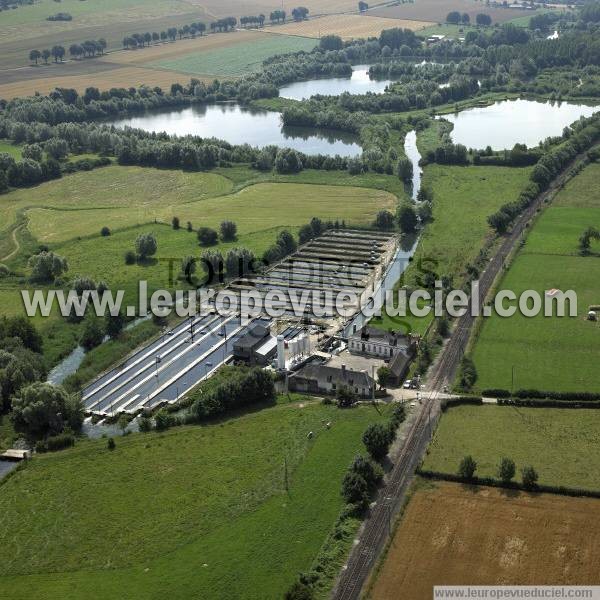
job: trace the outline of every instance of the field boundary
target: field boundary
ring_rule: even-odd
[[[469,486],[479,486],[499,488],[501,489],[523,491],[529,493],[545,493],[573,497],[587,497],[600,499],[600,490],[596,489],[579,488],[575,488],[564,486],[553,486],[545,484],[537,484],[533,487],[529,487],[525,486],[521,483],[514,481],[507,484],[497,479],[488,477],[479,477],[475,476],[470,479],[467,479],[459,475],[437,471],[427,470],[418,468],[416,474],[426,479],[445,481],[462,484]]]

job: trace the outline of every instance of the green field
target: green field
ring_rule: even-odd
[[[187,2],[180,0],[103,0],[98,2],[75,0],[61,0],[60,3],[48,0],[39,0],[29,5],[24,5],[12,10],[3,11],[0,16],[2,31],[1,41],[17,41],[24,38],[30,38],[40,35],[53,35],[60,32],[67,32],[82,30],[86,27],[130,23],[131,30],[135,32],[135,25],[144,19],[189,13],[194,9]],[[47,17],[63,11],[72,15],[72,21],[46,21]],[[81,32],[81,39],[85,39],[85,32]]]
[[[20,160],[21,156],[21,151],[20,147],[11,143],[6,141],[0,140],[0,153],[7,153],[11,156],[15,158],[16,160]]]
[[[215,425],[178,428],[165,433],[136,434],[116,439],[116,451],[107,451],[106,440],[80,441],[74,449],[36,457],[27,467],[0,487],[0,530],[3,541],[0,551],[0,595],[13,599],[39,597],[70,599],[86,597],[102,598],[195,597],[216,598],[280,598],[299,572],[308,569],[343,505],[339,489],[345,469],[361,446],[360,435],[367,425],[382,418],[370,406],[344,411],[303,400],[304,404],[283,404]],[[289,492],[285,493],[284,456],[288,461]],[[309,431],[316,432],[312,441],[306,437]],[[329,421],[333,424],[328,431],[322,423]]]
[[[443,415],[423,465],[424,469],[456,474],[461,459],[470,453],[477,462],[477,475],[495,477],[498,464],[503,456],[512,458],[517,465],[518,479],[521,467],[532,464],[538,472],[540,484],[599,489],[597,474],[600,467],[600,453],[594,451],[600,441],[600,411],[585,409],[558,409],[485,406],[461,406],[448,409]]]
[[[181,72],[197,75],[212,75],[222,77],[239,77],[260,70],[263,61],[275,55],[301,51],[311,51],[318,42],[314,39],[295,36],[279,35],[270,35],[263,38],[229,47],[185,55],[174,59],[169,59],[153,62],[151,66],[175,70]]]
[[[204,249],[197,244],[196,231],[186,231],[186,221],[191,221],[195,230],[202,226],[218,227],[223,220],[230,219],[238,224],[238,238],[235,242],[218,244],[214,249],[224,252],[236,245],[247,247],[259,256],[273,243],[279,231],[286,228],[294,233],[313,216],[335,220],[345,220],[348,225],[364,225],[370,223],[379,209],[395,209],[398,195],[405,193],[397,177],[370,173],[353,177],[344,172],[306,171],[296,176],[260,173],[245,167],[219,169],[210,173],[191,173],[146,168],[112,166],[88,172],[80,172],[24,190],[16,190],[2,196],[0,207],[0,257],[14,255],[4,262],[20,275],[27,275],[27,258],[41,242],[68,259],[70,268],[68,276],[85,275],[107,282],[114,289],[125,289],[127,301],[135,300],[138,280],[147,280],[150,290],[174,288],[169,281],[169,259],[174,259],[174,277],[178,275],[180,260],[187,255],[200,256]],[[36,318],[35,322],[46,339],[45,354],[51,366],[75,346],[80,334],[80,327],[68,324],[56,315],[48,319]],[[123,253],[133,249],[136,236],[151,231],[157,236],[158,250],[155,259],[143,265],[125,266]],[[4,315],[23,314],[20,293],[24,283],[17,276],[0,281],[0,304]],[[175,231],[169,226],[173,215],[180,218],[182,229]],[[100,237],[100,229],[106,225],[113,231],[110,237]]]
[[[529,169],[474,166],[463,167],[432,164],[424,168],[423,183],[434,191],[433,221],[426,225],[413,260],[406,271],[404,281],[409,286],[418,285],[419,268],[431,269],[440,275],[452,277],[456,286],[464,279],[466,266],[474,260],[491,232],[486,218],[505,203],[515,200],[528,181]],[[432,317],[402,319],[385,315],[372,323],[386,329],[398,327],[399,321],[409,321],[414,332],[423,333]]]
[[[598,324],[586,320],[588,305],[600,304],[600,261],[597,256],[582,257],[578,255],[578,238],[588,226],[600,227],[600,165],[592,164],[571,181],[539,218],[530,233],[523,248],[500,284],[500,289],[510,289],[518,294],[525,290],[536,290],[542,297],[548,289],[573,290],[577,293],[578,317],[546,317],[542,315],[532,318],[516,315],[510,318],[501,318],[495,315],[485,321],[474,347],[473,356],[479,375],[477,385],[480,389],[492,387],[510,389],[513,369],[515,376],[514,388],[532,388],[561,391],[600,391],[600,372],[597,365],[597,358],[600,347]]]

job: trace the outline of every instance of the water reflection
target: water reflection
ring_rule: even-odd
[[[497,102],[490,106],[468,109],[453,115],[444,115],[443,118],[453,123],[454,127],[451,136],[454,143],[462,144],[469,148],[481,149],[490,146],[495,150],[510,149],[517,143],[525,144],[530,147],[535,146],[548,137],[561,135],[564,128],[583,116],[588,117],[597,111],[596,107],[566,102],[558,103],[518,99]]]
[[[377,93],[383,93],[392,80],[388,79],[376,80],[370,78],[369,73],[370,65],[354,65],[351,78],[334,78],[314,79],[306,81],[295,82],[280,88],[280,97],[289,99],[300,100],[307,99],[315,95],[329,95],[336,96],[346,92],[354,95],[364,94],[368,92]]]
[[[339,132],[317,130],[310,128],[282,127],[280,113],[246,107],[235,103],[219,103],[207,105],[195,105],[181,109],[147,112],[142,115],[116,120],[111,123],[117,127],[122,128],[127,126],[153,132],[165,132],[170,135],[184,136],[189,135],[221,139],[233,144],[248,144],[259,147],[270,145],[290,147],[307,154],[339,155],[346,157],[359,155],[361,151],[357,137]]]

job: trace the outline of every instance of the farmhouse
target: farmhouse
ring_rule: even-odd
[[[401,352],[407,355],[414,353],[416,343],[414,338],[410,336],[405,336],[392,331],[387,331],[367,326],[361,330],[352,335],[348,339],[348,348],[351,353],[365,355],[379,358],[390,359],[394,357]]]
[[[309,393],[319,393],[334,394],[341,386],[346,386],[359,396],[363,398],[371,398],[375,381],[364,371],[355,371],[348,369],[343,365],[339,367],[330,366],[326,364],[313,363],[306,366],[290,376],[289,381],[289,388],[293,391]]]

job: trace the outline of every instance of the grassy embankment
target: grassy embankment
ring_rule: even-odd
[[[298,572],[308,569],[343,505],[339,489],[345,469],[361,446],[360,435],[368,424],[383,419],[370,406],[344,411],[303,400],[301,404],[295,403],[277,406],[214,425],[176,428],[165,433],[136,434],[116,439],[116,451],[106,450],[106,440],[82,441],[74,448],[57,454],[40,456],[0,487],[0,529],[3,541],[0,551],[0,593],[16,600],[34,595],[41,597],[145,598],[157,594],[177,598],[196,596],[215,598],[280,598]],[[284,458],[287,462],[289,491],[285,490]],[[315,431],[314,439],[306,438],[309,431]]]
[[[518,313],[508,318],[501,318],[495,314],[484,322],[472,353],[479,376],[476,384],[479,389],[492,388],[510,389],[514,370],[514,389],[525,388],[559,391],[600,391],[600,372],[597,365],[597,358],[600,347],[598,323],[586,320],[589,305],[600,305],[600,263],[598,242],[591,242],[596,255],[580,257],[578,248],[579,238],[589,226],[600,228],[600,165],[592,164],[567,184],[533,226],[522,248],[498,288],[512,290],[518,295],[526,290],[535,290],[545,299],[545,290],[555,289],[576,291],[578,316],[574,317],[546,317],[541,314],[535,317],[526,317]],[[506,306],[517,305],[513,302],[505,302]]]

